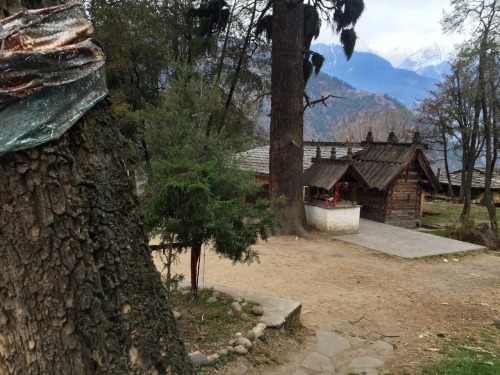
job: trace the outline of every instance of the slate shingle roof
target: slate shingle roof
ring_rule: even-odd
[[[329,190],[348,172],[352,174],[361,185],[368,188],[370,187],[363,176],[359,172],[355,166],[349,164],[348,160],[337,160],[335,161],[327,160],[320,163],[315,162],[304,172],[303,183],[305,185],[319,187]]]
[[[395,180],[411,161],[416,158],[434,189],[439,190],[439,183],[432,171],[422,150],[418,145],[404,144],[380,143],[367,143],[364,149],[360,147],[352,147],[353,158],[357,160],[355,164],[356,169],[365,180],[370,187],[380,190],[385,190],[391,182]],[[269,175],[269,146],[264,146],[243,152],[238,154],[241,168],[247,170],[251,170],[258,174],[265,175]],[[306,170],[312,165],[312,159],[316,157],[316,146],[308,145],[304,145],[304,152],[303,169]],[[342,147],[336,146],[336,156],[338,160],[347,156],[347,147]],[[322,146],[321,149],[321,157],[325,159],[330,159],[331,147]],[[332,178],[336,177],[340,171],[332,171]]]
[[[269,146],[264,146],[256,148],[238,154],[237,157],[240,158],[240,165],[242,169],[255,171],[256,173],[264,175],[269,175]],[[312,165],[312,158],[316,158],[316,146],[311,146],[305,145],[304,148],[303,169],[306,170]],[[338,159],[347,155],[347,147],[336,147],[336,155]],[[331,147],[321,147],[321,154],[322,158],[330,158]],[[353,153],[359,152],[363,148],[352,148]]]
[[[361,154],[354,156],[357,161],[356,165],[361,174],[363,175],[371,187],[380,190],[384,190],[405,169],[409,161],[412,160],[417,149],[411,146],[407,146],[388,144],[368,144]]]
[[[472,184],[472,188],[480,189],[484,189],[485,181],[485,168],[479,167],[475,167],[473,173]],[[450,173],[450,175],[452,186],[461,187],[461,170]],[[495,172],[494,171],[492,178],[491,185],[491,189],[500,189],[500,174]],[[439,178],[440,183],[448,186],[448,181],[445,173],[442,173]]]

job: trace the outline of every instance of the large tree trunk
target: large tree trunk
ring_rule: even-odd
[[[451,180],[449,165],[448,151],[448,140],[446,135],[446,131],[444,129],[444,124],[440,128],[440,129],[443,145],[444,163],[446,176],[448,184],[448,186],[447,195],[451,198],[452,202],[452,203],[456,203],[456,198],[455,194],[453,190],[453,186]]]
[[[463,145],[463,157],[462,166],[466,166],[462,171],[462,181],[461,194],[463,194],[463,207],[460,218],[462,228],[466,228],[471,226],[470,213],[472,201],[471,193],[473,176],[475,162],[477,159],[477,152],[476,148],[478,143],[481,143],[478,139],[479,131],[479,122],[481,106],[480,97],[476,91],[473,107],[474,109],[474,115],[471,128],[468,129],[469,134],[464,138]],[[465,120],[463,124],[467,124]]]
[[[485,157],[486,161],[485,172],[485,181],[484,200],[489,213],[491,229],[495,235],[498,235],[498,225],[496,215],[496,209],[492,198],[491,183],[493,170],[492,139],[492,125],[490,121],[489,110],[486,97],[487,87],[486,77],[487,61],[487,55],[489,28],[489,23],[484,31],[480,46],[478,67],[478,87],[481,97],[481,106],[483,126],[485,135],[486,145],[486,153]]]
[[[100,105],[70,129],[60,140],[31,149],[5,155],[0,158],[0,374],[192,374],[184,347],[179,337],[160,277],[152,262],[136,199],[127,177],[125,164],[119,148],[117,132],[110,124],[105,107]]]
[[[276,0],[273,5],[272,51],[271,108],[270,145],[270,197],[273,202],[282,226],[281,233],[288,234],[306,235],[306,221],[303,200],[302,178],[303,172],[303,94],[304,85],[303,70],[303,5],[301,1],[292,3],[282,0]],[[277,200],[281,195],[287,199],[284,204],[278,204]]]

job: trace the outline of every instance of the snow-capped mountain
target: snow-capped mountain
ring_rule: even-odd
[[[450,69],[448,61],[450,60],[451,56],[450,52],[437,44],[421,49],[413,53],[403,60],[397,67],[403,69],[411,70],[423,76],[431,77],[440,80],[442,79],[443,74],[448,74]]]
[[[367,52],[355,52],[348,62],[345,56],[341,46],[333,44],[323,44],[319,43],[314,45],[310,48],[323,55],[325,60],[321,71],[331,76],[337,77],[353,86],[359,90],[378,93],[382,94],[386,94],[397,99],[406,105],[411,106],[417,101],[428,97],[428,89],[433,89],[435,84],[438,80],[432,77],[423,76],[412,70],[396,68],[387,60],[373,53]]]
[[[321,71],[329,75],[340,79],[360,90],[384,94],[394,97],[406,105],[411,106],[428,96],[428,91],[435,88],[435,84],[443,80],[443,75],[450,72],[449,60],[452,53],[436,44],[409,54],[397,66],[393,66],[389,61],[372,52],[357,52],[356,50],[348,62],[340,45],[316,43],[312,45],[311,49],[323,55],[325,60]],[[398,48],[398,53],[401,57],[405,47]]]

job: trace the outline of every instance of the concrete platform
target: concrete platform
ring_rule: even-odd
[[[485,247],[469,243],[446,238],[410,229],[403,228],[364,219],[360,219],[359,234],[335,236],[333,238],[372,249],[378,251],[405,258],[414,258],[431,256],[470,251],[482,251],[486,249]]]
[[[199,288],[209,289],[212,288],[217,291],[236,297],[252,301],[263,307],[264,311],[264,315],[257,317],[259,321],[266,324],[266,326],[272,328],[289,327],[300,323],[300,316],[302,304],[298,302],[280,297],[262,295],[247,291],[235,288],[206,282],[205,283],[199,282]],[[181,286],[189,286],[189,282],[184,281]]]

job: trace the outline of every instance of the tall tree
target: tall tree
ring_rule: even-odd
[[[303,32],[304,14],[302,1],[291,3],[284,0],[273,0],[272,36],[271,120],[270,131],[270,199],[276,201],[282,194],[286,199],[286,203],[280,207],[276,207],[282,227],[281,232],[287,234],[305,235],[305,213],[303,205],[302,181],[303,165],[303,97],[304,87],[303,64]]]
[[[303,116],[304,106],[303,102],[304,90],[304,57],[309,57],[310,51],[304,49],[304,5],[303,1],[274,0],[272,22],[272,67],[271,90],[270,168],[270,198],[277,203],[279,197],[284,197],[286,201],[285,205],[276,203],[275,208],[282,224],[281,233],[306,236],[306,223],[303,196],[302,178],[303,170]],[[333,0],[329,1],[315,1],[311,2],[317,12],[322,13],[330,24],[340,34],[346,57],[350,57],[354,48],[356,37],[353,27],[364,9],[363,0]],[[316,12],[308,12],[309,16],[315,16]],[[305,37],[314,37],[309,34]]]
[[[5,374],[184,374],[192,374],[183,343],[179,337],[160,277],[152,262],[146,236],[127,174],[117,130],[112,124],[107,105],[99,105],[91,110],[59,139],[21,151],[14,151],[0,156],[0,295],[0,373]],[[3,15],[13,15],[21,3],[23,8],[37,9],[40,1],[14,2],[15,8],[5,7]],[[59,1],[43,1],[45,5],[56,5]],[[23,64],[14,64],[11,70],[22,69]],[[2,92],[9,91],[0,78]],[[0,53],[0,61],[8,56]],[[65,32],[71,31],[66,24]]]
[[[454,124],[453,117],[450,113],[449,93],[446,92],[446,88],[449,83],[450,77],[447,77],[444,83],[437,83],[437,89],[429,91],[430,97],[422,101],[418,107],[419,115],[418,121],[434,128],[434,136],[431,136],[431,143],[439,145],[438,148],[434,147],[434,150],[442,153],[447,181],[448,181],[448,188],[447,195],[451,197],[453,203],[457,203],[451,180],[449,161],[450,146],[454,140],[455,135],[453,126]]]
[[[485,155],[486,163],[485,188],[485,201],[490,217],[491,229],[498,234],[498,226],[496,218],[496,211],[491,194],[491,181],[493,169],[493,127],[488,94],[488,82],[493,79],[498,79],[498,67],[495,63],[495,56],[498,56],[500,39],[500,3],[496,0],[452,0],[451,4],[453,8],[451,12],[445,16],[442,22],[444,29],[450,32],[470,28],[471,36],[461,54],[469,60],[469,64],[476,72],[476,91],[474,101],[474,128],[478,129],[481,121],[485,137],[486,147]],[[470,195],[466,194],[464,207],[461,217],[463,224],[468,220],[470,208]],[[468,187],[472,177],[472,171],[473,165],[468,165],[467,172],[467,181]],[[498,98],[495,92],[493,97]]]

